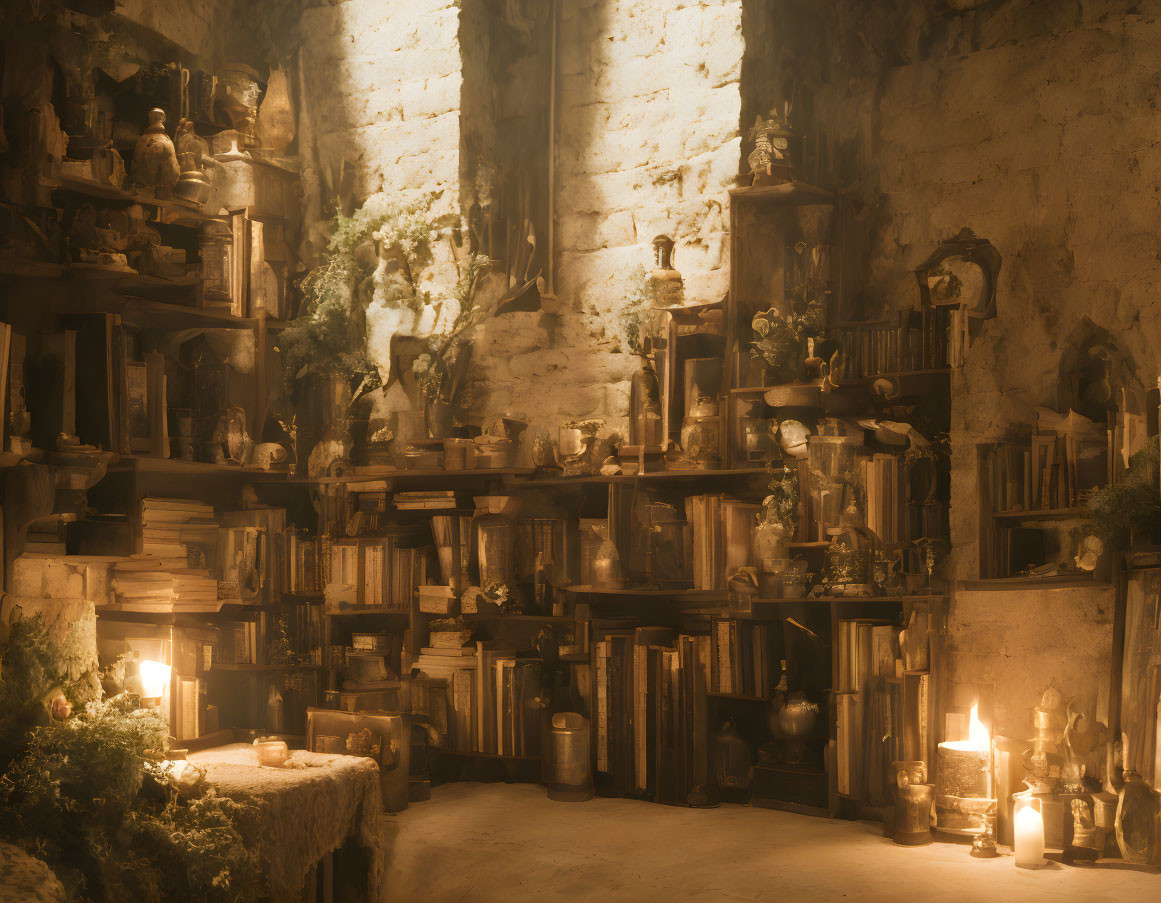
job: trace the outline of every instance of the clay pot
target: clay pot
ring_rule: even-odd
[[[269,77],[266,91],[257,116],[257,135],[263,148],[275,152],[282,152],[293,139],[295,134],[294,116],[291,109],[286,76],[281,68],[272,71]]]
[[[133,164],[133,171],[135,182],[142,187],[170,189],[178,182],[180,171],[173,142],[165,132],[165,112],[157,107],[149,112],[149,124],[136,143]]]

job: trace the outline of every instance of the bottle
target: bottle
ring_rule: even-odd
[[[651,286],[656,304],[660,307],[669,307],[682,306],[684,302],[683,280],[680,274],[673,266],[673,254],[675,246],[673,239],[665,235],[658,235],[652,242],[656,255],[656,266],[651,275]]]

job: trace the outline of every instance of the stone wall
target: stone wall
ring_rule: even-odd
[[[307,220],[321,226],[332,217],[341,186],[343,163],[352,167],[351,195],[359,201],[380,190],[408,199],[428,194],[440,195],[439,211],[458,211],[461,69],[459,35],[459,3],[452,0],[411,0],[387,4],[374,0],[311,3],[302,16],[300,148],[307,162],[304,172]],[[316,229],[315,252],[323,245]]]
[[[652,237],[666,232],[678,241],[676,263],[686,279],[687,298],[718,300],[728,287],[728,189],[739,167],[740,70],[743,53],[741,0],[686,2],[610,0],[565,0],[561,17],[556,206],[557,238],[556,297],[541,314],[512,314],[491,320],[476,339],[473,411],[480,420],[502,412],[528,416],[533,428],[551,431],[568,418],[601,416],[623,430],[628,406],[628,381],[637,361],[624,350],[616,319],[621,304],[652,265]],[[474,183],[461,198],[459,178],[479,170],[462,156],[461,129],[488,136],[477,115],[482,102],[478,83],[465,84],[466,72],[480,72],[481,62],[470,42],[479,40],[480,3],[471,3],[464,21],[458,2],[428,0],[384,7],[373,0],[314,4],[304,15],[302,148],[307,160],[307,210],[315,225],[313,250],[318,251],[342,161],[353,164],[356,202],[379,190],[406,197],[441,191],[440,209],[451,210],[481,193]]]
[[[1161,208],[1161,165],[1152,149],[1161,126],[1154,50],[1161,35],[1158,5],[1105,2],[1062,4],[1016,0],[982,3],[960,0],[941,13],[931,3],[889,2],[872,18],[859,3],[843,3],[834,27],[836,75],[818,97],[839,134],[845,186],[860,204],[872,248],[859,279],[868,308],[912,303],[915,283],[909,272],[938,242],[966,225],[993,242],[1005,257],[998,288],[998,319],[987,322],[952,381],[952,576],[962,580],[977,576],[976,443],[1027,434],[1038,404],[1056,408],[1063,400],[1057,371],[1086,320],[1105,330],[1136,364],[1146,387],[1161,367],[1155,336],[1161,324],[1161,260],[1153,233]],[[951,622],[952,703],[963,705],[994,692],[1007,730],[1029,735],[1031,703],[1050,680],[1102,720],[1101,696],[1107,692],[1107,658],[1088,655],[1111,648],[1108,591],[1055,590],[1047,594],[958,594]]]
[[[728,195],[739,165],[740,68],[744,50],[741,1],[668,3],[633,0],[566,0],[561,21],[559,136],[557,169],[558,281],[562,314],[554,364],[569,381],[559,400],[567,416],[603,415],[622,428],[628,405],[628,381],[637,361],[625,351],[616,316],[625,298],[640,286],[642,271],[652,268],[652,238],[667,233],[678,243],[674,263],[684,276],[687,301],[719,300],[728,288]],[[544,410],[549,426],[560,417]]]

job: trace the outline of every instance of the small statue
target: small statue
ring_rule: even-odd
[[[91,164],[93,179],[119,190],[123,187],[126,179],[126,169],[123,158],[115,148],[111,140],[106,143],[105,147],[97,149],[93,155]]]
[[[989,801],[990,803],[984,813],[984,831],[974,836],[972,842],[970,856],[977,858],[995,858],[999,855],[996,845],[995,835],[996,831],[996,801]]]
[[[1061,744],[1062,762],[1060,776],[1061,790],[1066,793],[1084,793],[1084,785],[1083,780],[1085,769],[1084,764],[1073,748],[1073,739],[1077,732],[1077,725],[1083,717],[1084,713],[1074,710],[1071,701],[1067,706],[1066,721]]]
[[[756,145],[747,159],[755,185],[789,180],[790,162],[788,151],[789,130],[776,108],[772,108],[767,119],[757,116],[750,135]],[[780,177],[775,177],[774,173],[775,167],[785,173]]]
[[[1094,861],[1100,857],[1104,844],[1103,833],[1096,827],[1092,811],[1088,801],[1075,797],[1070,804],[1073,820],[1073,832],[1072,839],[1066,850],[1067,858],[1076,861]]]
[[[538,432],[532,443],[532,460],[535,467],[541,470],[551,469],[557,467],[556,457],[551,439],[546,432]]]
[[[1060,746],[1067,723],[1061,693],[1051,684],[1043,693],[1041,703],[1033,711],[1033,723],[1038,733],[1033,748],[1024,752],[1022,758],[1025,769],[1029,772],[1030,785],[1035,793],[1048,793],[1055,792],[1061,773],[1062,760]]]

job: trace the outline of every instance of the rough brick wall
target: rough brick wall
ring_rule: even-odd
[[[866,18],[862,4],[847,3],[835,50],[840,67],[833,92],[822,99],[845,140],[842,150],[847,185],[868,207],[862,220],[870,226],[871,251],[862,280],[871,305],[913,300],[914,281],[909,272],[942,239],[967,226],[993,242],[1005,257],[998,290],[999,317],[987,323],[952,382],[952,539],[955,547],[954,576],[963,579],[977,576],[976,443],[1027,434],[1038,404],[1055,408],[1060,402],[1058,368],[1075,329],[1086,317],[1109,332],[1136,363],[1147,387],[1158,373],[1161,270],[1154,233],[1161,205],[1157,156],[1152,151],[1161,123],[1154,55],[1161,31],[1156,5],[1103,2],[1070,5],[1015,0],[982,4],[964,1],[939,15],[930,4],[891,1],[876,17]],[[953,704],[995,692],[1004,730],[1030,735],[1030,706],[1050,680],[1103,720],[1111,630],[1108,591],[1053,590],[1028,603],[1025,596],[956,597],[950,639]]]
[[[688,2],[607,0],[565,0],[561,21],[557,190],[558,306],[546,315],[516,314],[495,319],[477,336],[474,404],[480,418],[503,412],[526,414],[535,429],[554,431],[564,419],[601,415],[622,428],[628,405],[628,381],[637,361],[623,351],[615,320],[621,301],[637,284],[638,268],[651,268],[653,236],[668,232],[678,241],[677,264],[685,278],[689,298],[719,299],[728,285],[728,189],[738,168],[739,77],[742,55],[741,0]],[[322,224],[323,170],[346,158],[357,165],[356,194],[360,199],[377,190],[408,195],[442,190],[441,206],[451,210],[459,201],[461,99],[477,87],[463,84],[458,3],[430,0],[389,6],[369,0],[348,0],[308,8],[303,19],[306,106],[303,133],[308,162],[317,143],[317,163],[307,162],[307,210]]]
[[[459,4],[450,0],[411,0],[386,4],[371,0],[314,3],[302,16],[302,81],[305,91],[300,140],[306,159],[307,214],[317,222],[325,218],[322,202],[334,196],[325,179],[338,173],[344,160],[355,166],[355,196],[360,199],[381,190],[412,198],[425,194],[442,194],[440,209],[458,210],[460,96],[462,84],[459,39]]]

